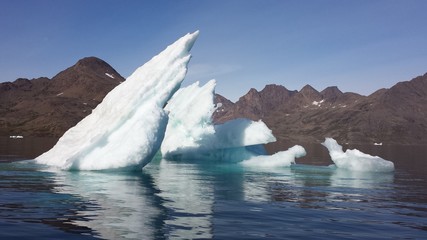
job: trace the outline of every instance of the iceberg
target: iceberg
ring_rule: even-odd
[[[212,79],[202,86],[197,82],[184,88],[180,88],[187,71],[187,65],[191,56],[189,52],[198,36],[198,31],[184,36],[139,68],[124,82],[111,91],[97,107],[93,112],[64,134],[53,148],[36,158],[36,162],[58,167],[62,169],[81,170],[126,169],[140,169],[150,162],[159,149],[164,159],[209,160],[238,162],[256,157],[257,162],[267,162],[266,158],[271,160],[266,165],[289,165],[297,156],[305,155],[305,151],[301,146],[297,146],[284,152],[276,154],[270,157],[259,155],[267,155],[263,145],[277,140],[264,122],[245,119],[235,119],[219,125],[214,125],[212,121],[212,115],[217,108],[214,103],[214,97],[216,81]]]
[[[377,156],[373,156],[362,152],[356,149],[349,149],[344,152],[341,145],[338,144],[337,141],[332,138],[326,138],[322,145],[328,149],[330,156],[337,168],[345,169],[353,171],[378,172],[390,172],[394,171],[394,166],[393,162],[383,159]]]
[[[214,103],[214,92],[216,84],[215,80],[211,80],[204,85],[200,87],[198,82],[184,88],[179,89],[166,105],[165,110],[169,112],[169,119],[161,149],[162,157],[169,159],[182,159],[213,160],[232,161],[237,162],[261,154],[265,154],[262,144],[272,142],[276,140],[271,131],[261,120],[257,121],[252,121],[248,119],[235,119],[219,125],[214,125],[211,118],[213,113],[217,107]]]
[[[163,108],[166,103],[179,88],[187,72],[187,65],[191,57],[189,52],[198,36],[198,31],[191,34],[187,34],[169,46],[162,52],[140,67],[122,83],[112,90],[96,108],[93,112],[64,134],[53,148],[36,158],[36,162],[54,166],[64,169],[94,170],[128,168],[130,169],[141,168],[149,162],[159,149],[162,142],[168,121],[168,115]]]

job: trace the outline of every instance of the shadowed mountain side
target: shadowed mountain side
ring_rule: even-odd
[[[214,114],[213,118],[216,123],[222,123],[228,120],[240,117],[245,117],[253,120],[257,120],[269,115],[292,97],[298,91],[288,91],[285,87],[278,85],[273,84],[269,85],[266,85],[264,89],[259,92],[255,89],[252,88],[247,94],[243,96],[235,103],[232,102],[220,95],[216,94],[215,102],[221,102],[221,105]]]
[[[13,82],[0,83],[0,135],[49,136],[59,137],[67,130],[73,126],[90,113],[102,100],[107,93],[125,79],[103,60],[93,57],[88,57],[80,60],[73,66],[59,73],[51,79],[45,78],[31,79],[18,79]]]
[[[343,143],[368,143],[405,144],[427,144],[427,103],[427,74],[406,82],[401,82],[389,89],[381,89],[367,97],[352,93],[343,93],[336,87],[329,87],[320,92],[308,85],[299,91],[288,91],[284,87],[276,85],[270,85],[259,92],[253,89],[243,96],[234,104],[227,103],[220,107],[214,115],[214,122],[219,123],[235,118],[246,117],[254,120],[263,119],[279,140],[290,140],[296,143],[309,142],[321,142],[326,137],[332,137]],[[217,97],[218,102],[225,101]]]

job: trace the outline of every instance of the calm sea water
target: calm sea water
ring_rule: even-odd
[[[237,164],[217,163],[179,162],[156,159],[140,172],[133,173],[119,172],[78,172],[52,171],[29,160],[18,161],[40,153],[53,144],[55,140],[43,139],[0,139],[0,239],[212,239],[391,239],[427,239],[427,148],[422,146],[403,147],[393,146],[355,146],[360,150],[392,160],[396,167],[395,173],[355,173],[327,167],[331,163],[325,149],[319,145],[307,145],[308,156],[289,168],[279,168],[264,170],[245,168]],[[269,146],[270,150],[281,146]]]

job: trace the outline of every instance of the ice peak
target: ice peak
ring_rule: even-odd
[[[187,44],[186,45],[189,50],[192,48],[195,42],[199,35],[199,30],[196,30],[196,31],[192,33],[188,33],[185,37],[186,37],[190,38],[187,40]]]
[[[163,53],[167,55],[178,55],[175,57],[183,57],[190,54],[189,53],[189,52],[192,48],[199,34],[199,31],[196,31],[192,33],[188,33],[166,48]]]

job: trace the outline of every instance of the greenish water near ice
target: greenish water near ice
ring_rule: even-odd
[[[319,165],[330,161],[316,149],[306,148],[310,157],[289,168],[261,169],[246,168],[234,163],[201,163],[197,161],[179,162],[156,159],[140,172],[78,172],[56,171],[37,165],[32,161],[15,161],[16,157],[0,156],[0,239],[226,239],[388,239],[392,238],[427,239],[427,187],[426,150],[422,147],[400,147],[401,149],[382,147],[370,147],[371,151],[395,162],[396,169],[395,173],[356,173]],[[307,165],[311,161],[318,165]]]

